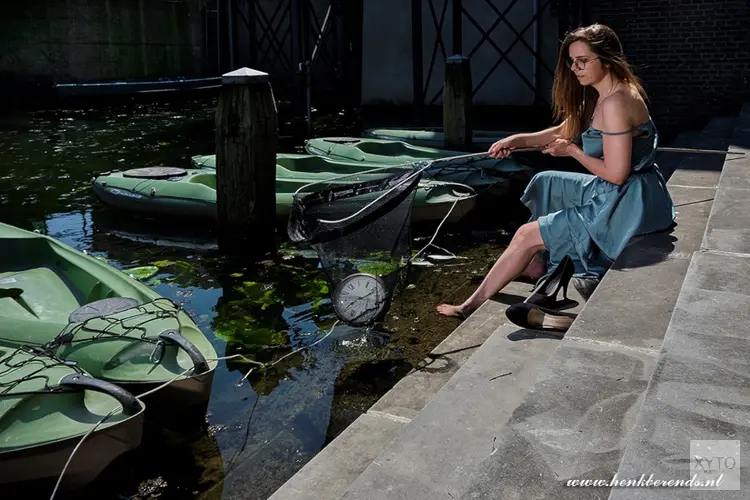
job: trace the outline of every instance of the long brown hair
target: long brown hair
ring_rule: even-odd
[[[602,24],[594,24],[586,27],[580,27],[567,33],[560,50],[552,90],[552,104],[555,121],[567,120],[563,132],[563,138],[572,139],[587,129],[596,104],[597,92],[593,87],[581,85],[567,65],[570,45],[577,41],[585,41],[591,49],[619,80],[636,88],[643,98],[648,96],[624,55],[620,40],[612,29]]]

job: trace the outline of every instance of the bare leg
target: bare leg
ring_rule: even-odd
[[[522,273],[530,264],[537,253],[545,249],[537,221],[522,225],[514,236],[509,246],[496,262],[474,293],[463,303],[457,306],[448,304],[442,304],[436,307],[439,313],[448,316],[466,316],[472,312]]]

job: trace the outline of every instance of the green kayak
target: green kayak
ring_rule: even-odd
[[[58,358],[0,342],[0,484],[7,485],[11,483],[34,484],[56,482],[73,450],[87,433],[91,432],[78,449],[63,476],[61,489],[72,489],[84,486],[93,481],[116,458],[140,445],[142,437],[145,405],[123,388],[91,376],[79,368]],[[113,413],[97,427],[97,423],[111,412]]]
[[[216,171],[208,168],[198,169],[186,169],[172,168],[169,175],[156,174],[149,176],[147,171],[152,169],[137,169],[98,176],[93,183],[93,190],[102,201],[121,209],[153,215],[167,215],[179,217],[197,217],[209,219],[216,219]],[[476,193],[469,186],[426,179],[418,185],[413,211],[412,222],[430,222],[442,220],[456,203],[447,222],[455,223],[476,206]],[[288,218],[291,211],[294,193],[310,183],[329,180],[335,183],[354,183],[382,177],[388,174],[373,172],[369,169],[363,172],[352,169],[346,178],[342,170],[322,169],[315,171],[303,167],[292,158],[287,161],[282,157],[276,167],[276,215],[282,221]],[[380,194],[375,192],[352,198],[355,203],[365,203]]]
[[[431,128],[406,128],[402,129],[390,128],[374,128],[368,129],[363,132],[363,137],[377,139],[403,141],[413,145],[434,148],[443,148],[445,143],[443,127],[437,127]],[[477,150],[487,150],[495,142],[503,138],[517,133],[517,131],[510,131],[474,130],[472,142]]]
[[[150,288],[111,266],[76,250],[50,237],[4,224],[0,224],[0,317],[0,339],[18,345],[35,345],[70,362],[77,362],[81,368],[94,377],[119,385],[137,395],[171,381],[168,385],[144,399],[150,420],[162,421],[161,416],[183,420],[189,414],[203,421],[217,362],[215,349],[186,313],[170,300],[159,295]]]

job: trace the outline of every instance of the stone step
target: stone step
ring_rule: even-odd
[[[724,164],[700,251],[694,253],[657,360],[657,366],[628,440],[626,450],[617,472],[619,479],[652,478],[658,480],[712,479],[718,476],[704,474],[709,460],[718,468],[717,456],[732,456],[736,461],[736,468],[723,468],[722,489],[703,490],[686,488],[613,488],[609,496],[610,500],[687,498],[714,499],[747,498],[747,485],[750,480],[750,459],[740,457],[730,443],[711,443],[712,451],[692,440],[750,441],[750,312],[750,250],[747,235],[747,215],[750,211],[750,156],[728,156]],[[746,104],[736,124],[730,150],[750,153],[750,106]],[[694,459],[696,455],[706,457],[700,463]],[[743,482],[745,492],[739,489]]]
[[[682,160],[687,157],[687,153],[669,152],[658,152],[656,158],[656,162],[663,174],[666,180],[669,181],[674,172],[679,166]],[[693,144],[697,142],[700,136],[700,131],[688,131],[680,134],[676,137],[667,145],[671,147],[675,147],[684,148],[693,147]]]
[[[692,153],[686,155],[682,158],[678,169],[669,180],[669,186],[716,188],[726,156],[718,154]],[[691,147],[703,149],[727,150],[731,141],[737,117],[717,117],[710,120]]]
[[[714,203],[714,212],[709,220],[703,240],[703,247],[708,249],[727,252],[750,253],[750,174],[750,105],[746,105],[737,121],[734,131],[734,136],[729,150],[733,152],[741,152],[745,155],[730,155],[725,161],[720,180],[721,188],[716,195]]]
[[[566,488],[563,479],[615,473],[622,455],[623,446],[645,392],[691,256],[700,247],[713,196],[713,187],[676,186],[670,189],[678,207],[677,225],[672,233],[641,239],[628,247],[602,281],[562,340],[537,339],[513,342],[514,336],[531,334],[512,325],[503,325],[487,340],[349,488],[342,499],[513,498],[600,498],[601,490]],[[711,128],[695,142],[706,144],[714,133]],[[510,371],[510,376],[492,379]]]

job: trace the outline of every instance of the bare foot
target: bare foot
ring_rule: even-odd
[[[465,318],[467,315],[462,306],[456,306],[448,304],[442,304],[437,306],[437,310],[440,314],[451,317],[456,317]]]

